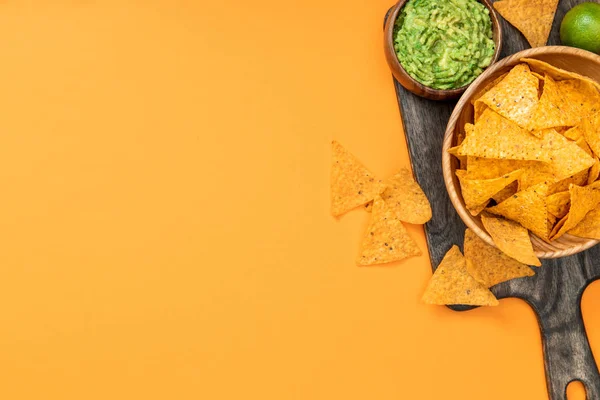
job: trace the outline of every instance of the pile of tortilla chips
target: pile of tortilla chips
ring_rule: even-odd
[[[548,39],[558,4],[558,0],[502,0],[494,3],[493,6],[506,20],[520,31],[525,37],[532,47],[544,46]]]
[[[405,229],[403,222],[414,224],[423,224],[431,219],[432,213],[428,199],[407,169],[402,169],[391,177],[385,180],[378,179],[351,154],[334,140],[331,176],[331,211],[334,216],[338,216],[363,205],[371,214],[371,220],[363,239],[361,252],[357,260],[358,265],[373,265],[402,260],[406,258],[421,255],[421,251]]]
[[[538,60],[523,59],[521,63],[488,85],[473,97],[474,121],[465,125],[463,131],[457,135],[456,146],[448,151],[460,160],[456,172],[465,206],[473,216],[481,216],[483,226],[490,235],[496,247],[488,245],[468,230],[465,237],[464,260],[457,255],[458,248],[451,250],[434,275],[424,298],[427,303],[447,304],[492,305],[489,295],[481,290],[512,278],[533,275],[533,270],[526,265],[542,265],[533,252],[530,233],[549,243],[567,234],[600,240],[600,85],[589,78],[557,68]],[[444,289],[448,284],[445,280],[458,277],[453,292]],[[460,296],[456,293],[456,287],[461,289]]]

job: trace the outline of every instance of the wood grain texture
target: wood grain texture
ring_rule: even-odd
[[[600,278],[600,246],[595,246],[587,251],[564,258],[542,260],[542,266],[533,277],[517,279],[491,288],[498,298],[517,297],[531,305],[537,316],[541,331],[548,392],[550,400],[566,400],[566,388],[569,382],[579,379],[585,385],[588,400],[600,400],[600,375],[589,345],[581,313],[581,298],[584,290],[592,282]],[[405,133],[415,177],[432,203],[433,219],[424,226],[432,265],[434,270],[453,243],[462,246],[465,226],[449,200],[442,173],[442,144],[446,125],[455,105],[454,101],[436,102],[421,98],[405,90],[398,82],[394,80],[398,101],[400,106]],[[530,47],[523,35],[500,17],[504,35],[502,58]],[[560,21],[569,9],[584,1],[572,0],[562,0],[557,10],[548,45],[560,45],[559,34]],[[460,311],[471,309],[463,306],[453,306],[453,310]]]

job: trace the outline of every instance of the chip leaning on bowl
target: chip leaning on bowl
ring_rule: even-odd
[[[488,85],[473,97],[474,120],[464,126],[464,139],[448,152],[463,160],[456,172],[460,182],[462,196],[471,214],[476,215],[492,215],[511,221],[511,230],[506,230],[503,237],[498,224],[483,223],[498,248],[514,258],[518,256],[518,252],[507,251],[507,244],[516,238],[509,232],[518,232],[522,244],[523,228],[549,243],[567,233],[584,238],[600,239],[600,182],[598,178],[598,157],[600,153],[600,85],[592,79],[554,67],[538,60],[522,59],[522,63],[515,66],[504,76],[492,85]]]
[[[430,0],[408,0],[402,9],[395,23],[393,35],[394,49],[401,65],[410,76],[424,85],[434,89],[455,89],[468,85],[491,63],[495,50],[492,31],[492,24],[488,9],[476,0],[452,0],[448,1]]]

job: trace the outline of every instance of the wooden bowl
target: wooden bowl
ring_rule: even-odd
[[[448,123],[443,144],[442,164],[444,180],[452,203],[464,223],[482,239],[490,245],[494,245],[493,241],[484,228],[479,217],[473,217],[467,210],[460,191],[460,185],[455,173],[458,164],[456,159],[446,151],[456,144],[456,136],[467,121],[472,123],[474,112],[470,101],[474,95],[489,82],[518,64],[521,58],[532,58],[547,62],[557,67],[587,76],[600,82],[600,56],[583,50],[562,46],[548,46],[525,50],[503,59],[490,67],[470,85],[458,102],[452,113]],[[549,244],[531,233],[534,251],[539,258],[557,258],[571,255],[585,250],[599,243],[599,241],[581,238],[566,234]]]
[[[384,33],[384,51],[388,65],[395,79],[405,88],[409,91],[421,97],[433,100],[446,100],[458,98],[472,83],[456,89],[446,90],[433,89],[424,85],[413,78],[406,72],[399,61],[394,48],[393,31],[395,23],[399,13],[408,0],[399,0],[397,4],[389,11],[385,24]],[[497,16],[490,1],[486,0],[477,0],[481,3],[488,9],[492,24],[493,39],[495,44],[495,51],[490,66],[498,60],[502,46],[502,29]]]

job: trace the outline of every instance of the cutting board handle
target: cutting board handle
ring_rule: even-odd
[[[581,296],[583,291],[570,296],[568,291],[557,291],[554,301],[540,308],[532,305],[537,315],[541,330],[547,385],[550,400],[566,400],[566,388],[571,381],[581,381],[585,387],[588,400],[600,400],[600,374],[591,351],[582,316],[581,307]]]

